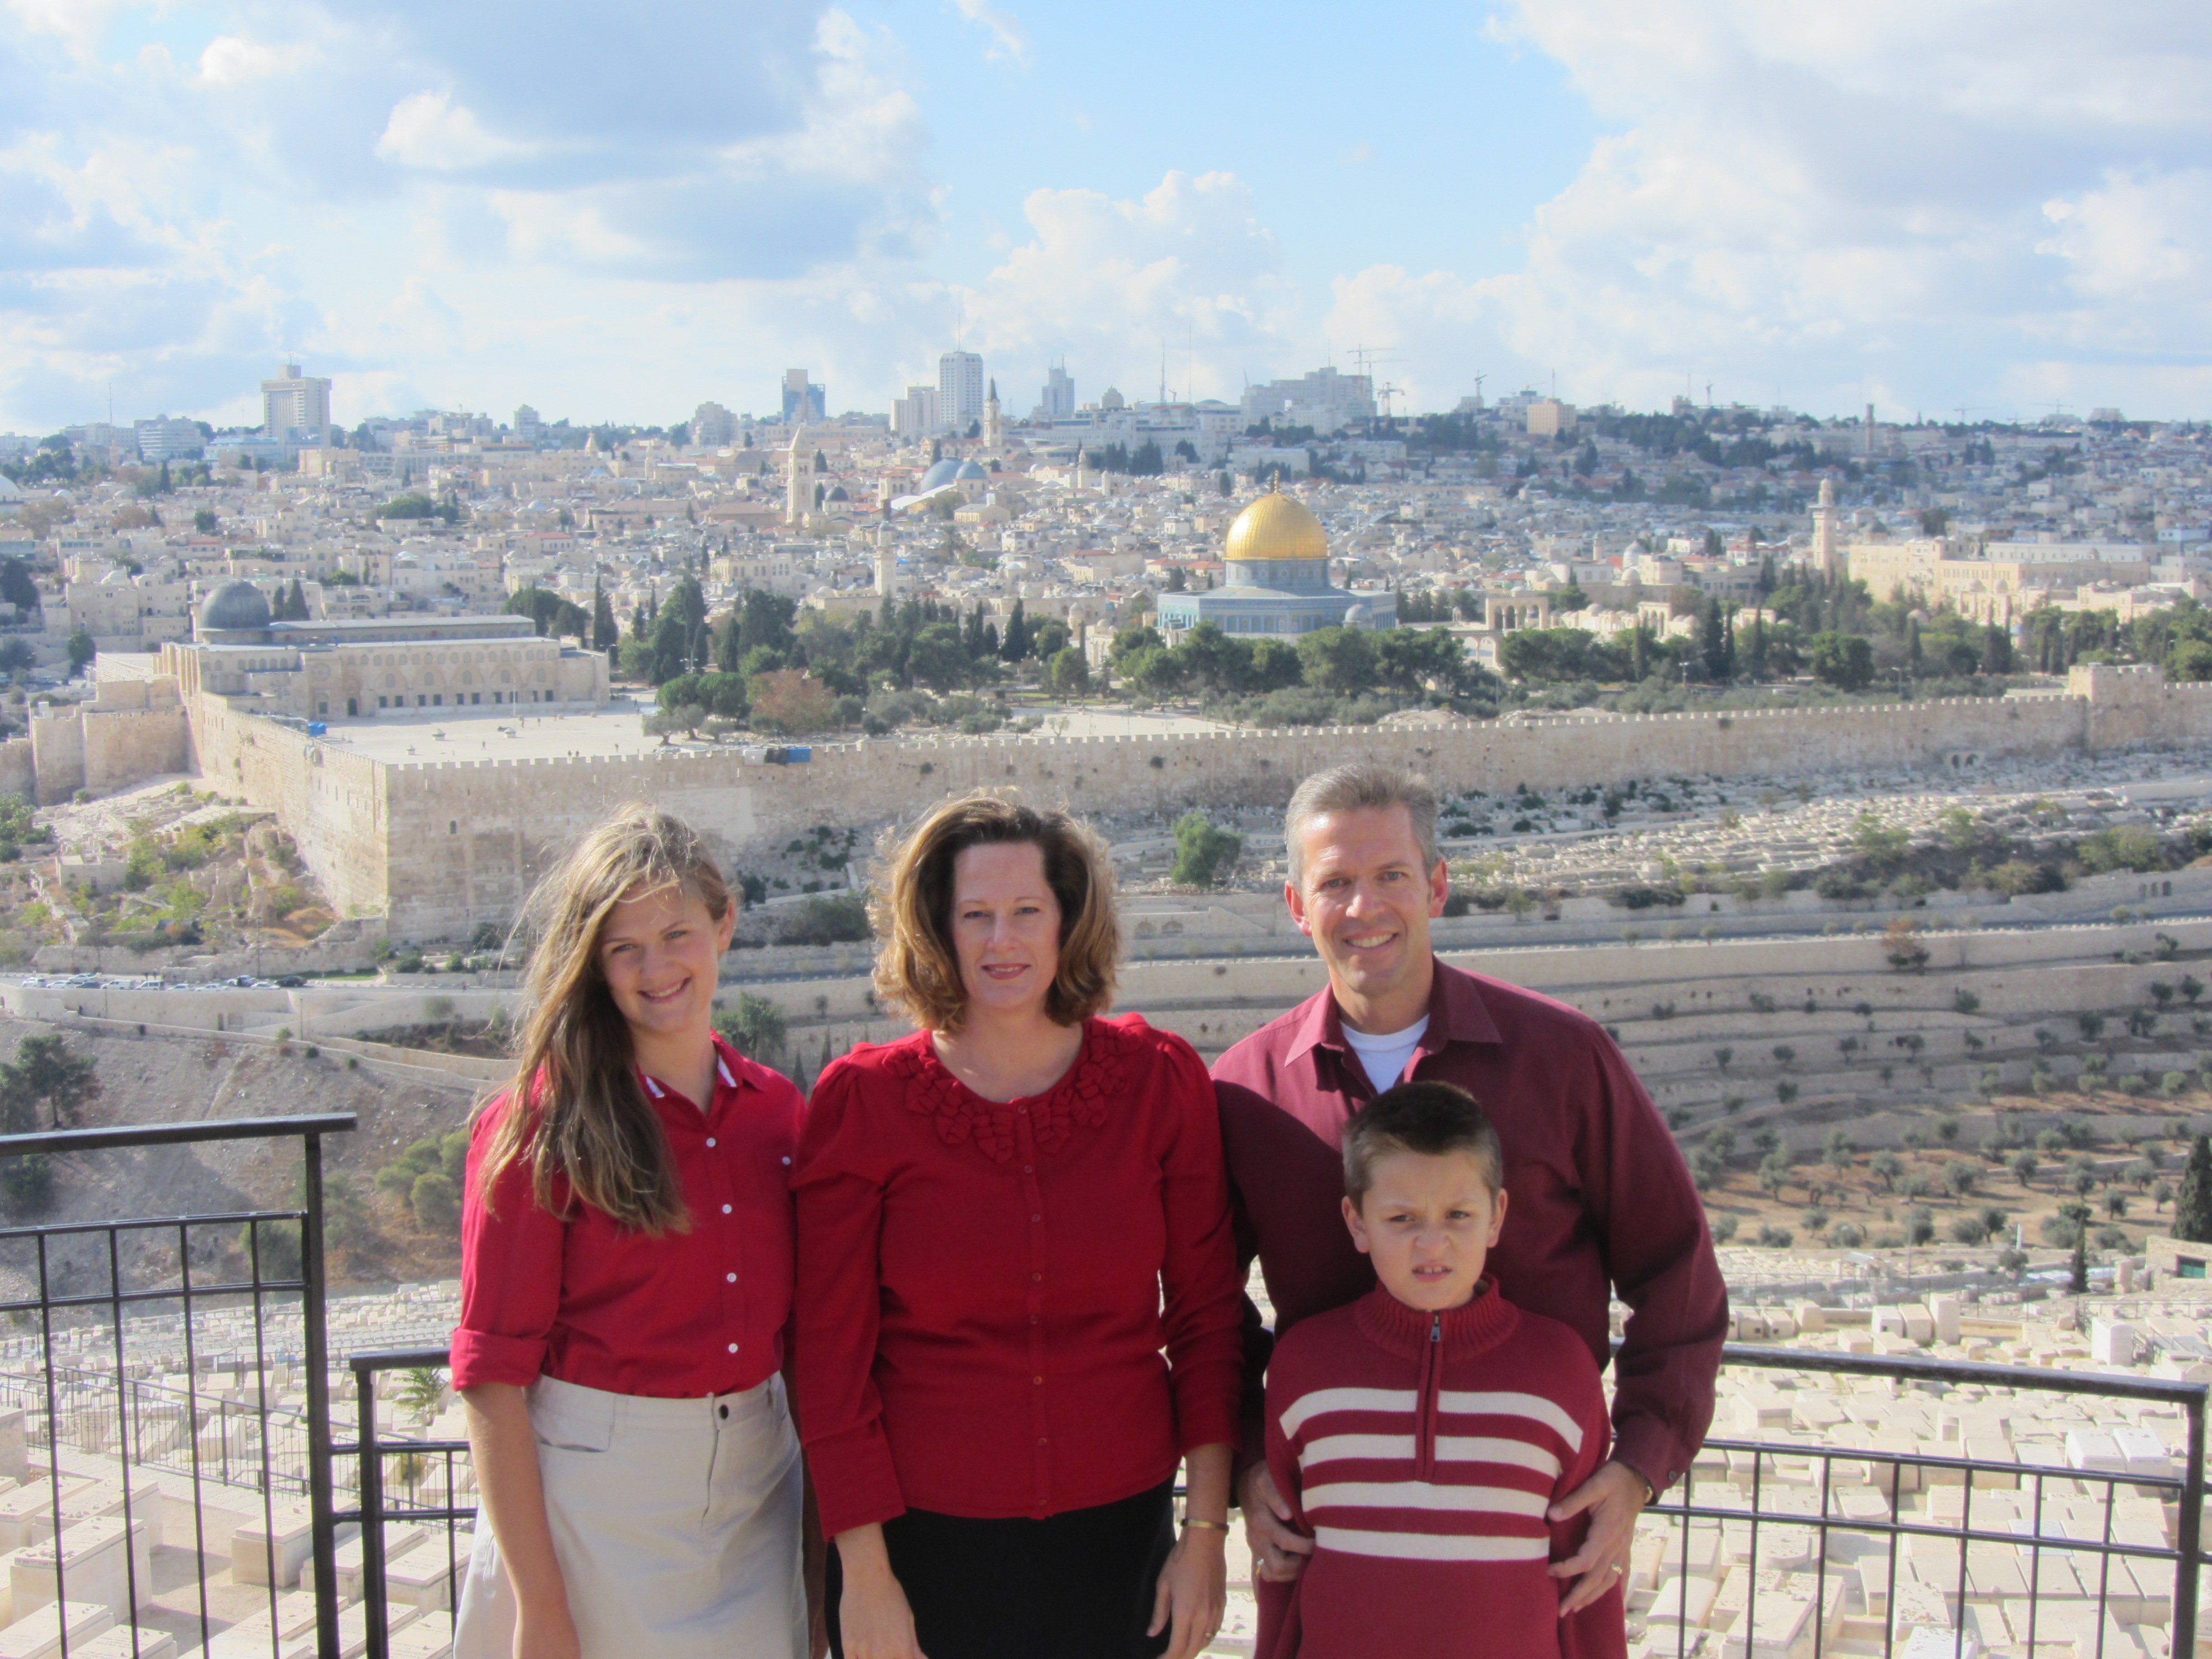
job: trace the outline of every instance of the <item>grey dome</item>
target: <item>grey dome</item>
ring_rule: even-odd
[[[258,631],[268,629],[272,618],[267,599],[251,582],[235,579],[218,586],[204,600],[198,615],[198,628],[201,632]]]
[[[956,458],[945,458],[933,464],[923,474],[916,487],[916,494],[926,494],[956,480],[961,464]]]

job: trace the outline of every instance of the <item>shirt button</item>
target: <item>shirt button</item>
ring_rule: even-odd
[[[1032,1214],[1032,1223],[1041,1223],[1042,1219],[1041,1213]]]
[[[1033,1166],[1024,1165],[1024,1173],[1026,1175],[1033,1173]]]
[[[728,1214],[732,1212],[732,1206],[730,1203],[726,1203],[721,1206],[722,1213]]]
[[[726,1274],[726,1282],[734,1284],[737,1280],[738,1275],[732,1271]]]
[[[786,1156],[781,1158],[782,1164],[788,1167],[792,1163],[792,1158]]]
[[[717,1140],[712,1137],[708,1137],[705,1143],[706,1146],[710,1149],[716,1147]]]
[[[1027,1115],[1029,1112],[1029,1108],[1025,1105],[1018,1108],[1018,1115]]]
[[[1033,1378],[1035,1385],[1041,1386],[1045,1379],[1041,1376],[1037,1376]]]
[[[739,1345],[732,1341],[728,1346],[728,1352],[734,1354],[739,1351]]]
[[[1032,1326],[1036,1325],[1039,1322],[1038,1316],[1035,1315],[1031,1315],[1029,1318],[1029,1322]]]

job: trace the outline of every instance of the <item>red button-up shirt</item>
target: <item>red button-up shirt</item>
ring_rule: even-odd
[[[1671,1135],[1615,1044],[1589,1017],[1551,998],[1437,963],[1426,1029],[1406,1075],[1458,1085],[1480,1102],[1502,1139],[1510,1208],[1487,1269],[1512,1303],[1565,1323],[1581,1336],[1602,1369],[1609,1356],[1608,1306],[1613,1292],[1631,1309],[1614,1375],[1614,1455],[1662,1490],[1686,1470],[1709,1425],[1729,1309],[1695,1185]],[[1231,1048],[1214,1066],[1243,1264],[1258,1255],[1280,1334],[1308,1316],[1348,1304],[1373,1288],[1374,1274],[1342,1224],[1341,1126],[1376,1093],[1344,1037],[1333,994],[1326,989]],[[1248,1408],[1255,1411],[1269,1341],[1254,1311],[1247,1317]]]
[[[795,1183],[800,1250],[794,1365],[800,1421],[825,1534],[896,1517],[909,1506],[974,1518],[1040,1517],[1116,1501],[1165,1481],[1185,1450],[1236,1439],[1241,1364],[1237,1280],[1212,1089],[1189,1045],[1133,1018],[1088,1021],[1079,1060],[1049,1093],[994,1103],[972,1093],[942,1065],[927,1030],[886,1047],[861,1047],[823,1071],[807,1111]]]
[[[655,1398],[699,1398],[750,1389],[779,1371],[792,1303],[794,1237],[789,1179],[802,1106],[788,1079],[741,1056],[717,1040],[717,1084],[706,1110],[649,1076],[640,1079],[668,1139],[690,1219],[690,1230],[651,1237],[571,1199],[565,1181],[556,1177],[552,1212],[535,1204],[526,1157],[502,1171],[489,1210],[476,1200],[477,1167],[495,1122],[514,1103],[503,1097],[480,1115],[472,1133],[463,1219],[462,1310],[451,1345],[454,1387],[494,1382],[526,1385],[541,1374],[606,1392]]]

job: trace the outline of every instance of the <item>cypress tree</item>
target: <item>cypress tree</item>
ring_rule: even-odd
[[[2193,1139],[2175,1202],[2172,1234],[2178,1239],[2192,1242],[2212,1242],[2212,1142],[2201,1133]]]

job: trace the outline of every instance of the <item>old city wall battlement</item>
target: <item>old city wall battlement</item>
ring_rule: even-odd
[[[2212,738],[2212,686],[2168,686],[2154,669],[2078,669],[2068,692],[1997,698],[1648,716],[1569,715],[1442,727],[1352,727],[1093,738],[975,738],[823,746],[809,764],[746,764],[733,750],[653,751],[639,756],[380,763],[203,696],[194,714],[202,771],[278,814],[342,914],[387,914],[393,936],[426,940],[461,936],[480,921],[505,924],[547,863],[594,819],[624,799],[648,799],[696,823],[730,865],[808,830],[904,819],[936,801],[978,787],[1018,787],[1035,801],[1095,812],[1280,805],[1310,771],[1359,759],[1425,771],[1448,792],[1554,789],[1676,775],[1788,775],[1834,769],[1932,768],[1955,776],[1995,758],[2193,743]]]

